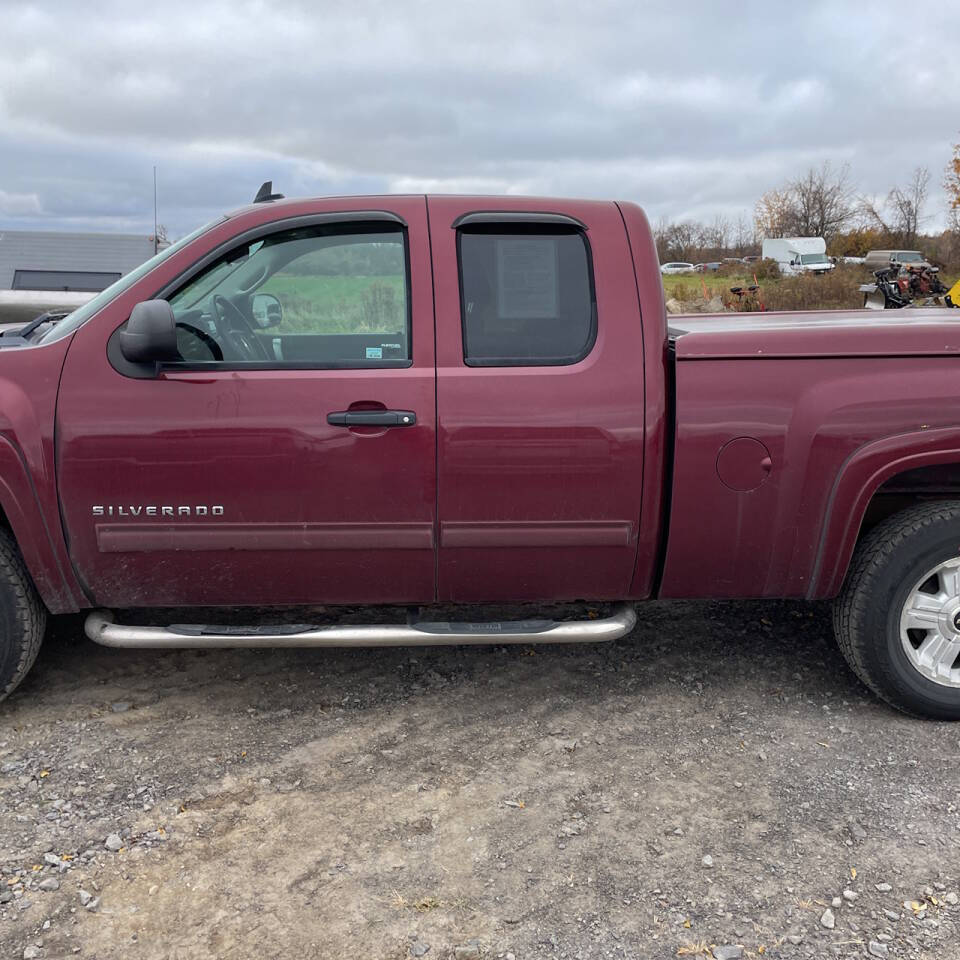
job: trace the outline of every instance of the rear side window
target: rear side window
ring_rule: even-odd
[[[463,228],[458,234],[465,364],[473,366],[564,365],[579,362],[589,353],[596,338],[596,310],[590,250],[584,234],[575,228],[540,225],[497,224]]]

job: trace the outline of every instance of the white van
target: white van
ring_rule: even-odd
[[[777,262],[782,273],[792,275],[807,273],[823,274],[833,269],[835,265],[826,255],[826,243],[822,237],[796,237],[790,238],[764,239],[762,243],[762,255],[764,259],[772,259]]]

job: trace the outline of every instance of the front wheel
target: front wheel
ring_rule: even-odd
[[[45,632],[46,620],[46,609],[38,596],[15,543],[7,533],[0,528],[0,701],[6,698],[20,683],[36,659]]]
[[[841,651],[858,677],[880,697],[908,714],[942,720],[960,720],[960,505],[948,502],[922,504],[896,514],[873,529],[858,546],[842,590],[834,605],[834,628]]]

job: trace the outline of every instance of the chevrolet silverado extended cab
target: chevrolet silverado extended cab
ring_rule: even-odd
[[[43,317],[0,338],[0,694],[11,693],[37,656],[47,614],[86,610],[89,639],[112,646],[185,647],[567,641],[615,639],[632,629],[636,602],[651,598],[835,598],[837,640],[852,668],[875,693],[914,715],[960,719],[960,328],[945,311],[737,315],[680,319],[668,330],[656,250],[643,210],[631,203],[510,198],[410,196],[285,200],[264,187],[256,202],[194,232],[65,317]],[[433,605],[569,603],[611,604],[600,617],[474,622],[441,619]],[[362,610],[379,605],[409,609],[392,624],[364,623]],[[170,622],[163,609],[203,608],[195,623]],[[332,620],[290,623],[295,611],[320,606]]]

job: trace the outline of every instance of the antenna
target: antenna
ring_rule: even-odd
[[[157,168],[155,164],[153,167],[153,181],[154,203],[154,233],[153,237],[154,243],[154,250],[155,256],[158,252],[159,241],[158,234],[157,198]]]
[[[284,195],[279,193],[273,194],[272,181],[265,181],[258,190],[253,202],[256,203],[266,202],[280,199],[284,199]]]

